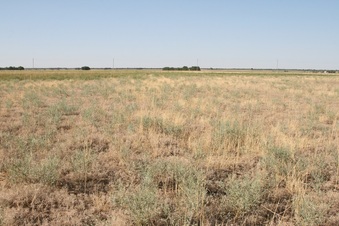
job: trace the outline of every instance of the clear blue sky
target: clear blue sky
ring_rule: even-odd
[[[9,66],[17,66],[32,67],[32,58],[35,58],[35,67],[79,67],[85,65],[92,67],[112,67],[114,57],[116,67],[141,67],[190,66],[198,64],[203,67],[244,68],[276,68],[278,59],[278,68],[287,68],[339,69],[339,0],[194,0],[59,0],[0,0],[0,67]]]

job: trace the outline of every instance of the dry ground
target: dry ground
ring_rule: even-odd
[[[52,72],[26,72],[27,76],[23,78],[1,80],[0,76],[0,225],[266,225],[339,225],[339,76],[301,74],[271,75],[267,72],[253,76],[249,73],[167,73],[150,71],[115,73],[109,72],[96,72],[91,75],[103,73],[100,78],[87,80],[65,77],[61,80],[43,78],[43,74]]]

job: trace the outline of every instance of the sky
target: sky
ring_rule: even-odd
[[[136,67],[158,68],[168,66],[177,67],[198,65],[203,68],[260,68],[301,69],[339,69],[339,0],[188,0],[38,0],[0,0],[0,67],[15,66],[33,67],[33,58],[35,68],[64,67],[113,67],[113,60],[115,68]]]

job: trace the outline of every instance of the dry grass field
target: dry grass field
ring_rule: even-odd
[[[218,71],[187,72],[135,71],[48,71],[0,72],[0,225],[269,225],[339,225],[339,76],[298,72]]]

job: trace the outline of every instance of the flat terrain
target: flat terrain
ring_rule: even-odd
[[[92,71],[0,71],[0,225],[339,225],[339,75],[296,72],[244,71],[165,72],[153,70]]]

